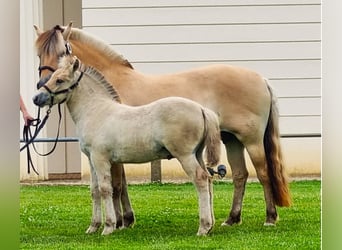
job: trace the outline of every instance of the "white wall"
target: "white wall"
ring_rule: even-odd
[[[32,97],[35,93],[34,85],[38,80],[38,59],[35,51],[34,42],[36,39],[36,34],[33,27],[34,24],[41,26],[41,0],[32,0],[30,1],[20,1],[20,93],[30,114],[35,117],[36,113],[36,108],[32,101]],[[26,149],[20,153],[20,180],[28,180],[47,179],[48,177],[46,159],[35,154],[31,148],[32,154],[32,161],[39,173],[39,177],[32,171],[30,175],[27,172]],[[40,152],[44,152],[44,144],[40,143],[35,145]],[[20,126],[21,132],[24,125],[22,114],[20,114]],[[45,130],[42,130],[40,136],[44,137]]]
[[[300,1],[273,1],[260,0],[250,1],[150,1],[129,1],[83,0],[83,29],[100,37],[112,45],[113,49],[122,54],[133,64],[136,69],[146,73],[169,73],[211,63],[225,63],[245,66],[259,72],[269,79],[275,89],[279,99],[281,118],[281,132],[286,134],[291,133],[320,133],[321,105],[321,89],[320,18],[320,0]]]
[[[222,63],[244,66],[257,71],[269,79],[279,99],[280,116],[280,129],[282,134],[320,134],[321,124],[321,5],[319,0],[220,0],[208,1],[182,0],[164,1],[160,0],[122,1],[98,0],[83,0],[83,29],[105,40],[119,53],[125,56],[138,71],[155,74],[174,72],[212,63]],[[305,174],[320,174],[320,138],[296,139],[283,139],[285,155],[290,165],[290,172],[296,173],[305,167]]]

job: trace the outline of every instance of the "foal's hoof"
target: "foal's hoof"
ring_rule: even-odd
[[[112,233],[115,229],[115,225],[111,225],[111,226],[106,225],[104,228],[104,229],[101,234],[104,235],[108,235]]]
[[[211,225],[211,227],[207,229],[203,228],[199,228],[197,234],[197,236],[205,236],[209,234],[213,227]]]
[[[91,234],[96,232],[99,228],[98,226],[94,226],[90,225],[87,230],[86,233],[87,234]]]
[[[199,229],[197,233],[197,236],[204,236],[208,235],[209,231],[207,230],[203,230]]]

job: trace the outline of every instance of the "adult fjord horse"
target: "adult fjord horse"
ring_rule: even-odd
[[[79,29],[72,28],[72,22],[66,27],[56,26],[52,29],[44,32],[35,26],[38,37],[36,41],[37,53],[40,59],[40,67],[41,79],[38,85],[42,85],[46,82],[45,78],[57,67],[59,58],[69,51],[69,43],[72,48],[72,53],[78,57],[84,64],[92,66],[102,73],[115,87],[120,95],[123,103],[134,106],[143,105],[166,96],[178,96],[191,99],[216,112],[219,117],[222,141],[225,145],[228,161],[231,167],[234,186],[233,203],[229,214],[226,220],[222,225],[231,225],[241,222],[242,203],[248,174],[244,156],[245,147],[256,170],[257,176],[263,187],[266,206],[266,216],[265,225],[274,225],[278,218],[276,206],[290,206],[291,200],[281,152],[276,98],[266,80],[256,72],[246,69],[229,65],[213,65],[194,69],[174,74],[160,75],[146,75],[134,70],[130,63],[102,41]],[[129,202],[124,171],[122,167],[112,167],[113,187],[117,194],[122,190],[121,196],[113,197],[117,217],[120,221],[120,197],[124,213],[123,218],[124,226],[129,226],[134,220],[133,212]]]

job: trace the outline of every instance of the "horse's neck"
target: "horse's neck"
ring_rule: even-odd
[[[77,124],[82,117],[87,116],[88,112],[92,110],[96,110],[97,106],[105,102],[111,101],[112,104],[115,105],[116,101],[113,101],[113,97],[111,95],[102,84],[95,81],[90,75],[84,74],[77,87],[73,91],[67,103],[68,108],[73,121]],[[79,75],[76,75],[75,79],[77,79]]]
[[[127,71],[131,71],[133,70],[129,62],[125,60],[122,56],[113,51],[109,46],[99,41],[97,46],[91,37],[88,42],[86,38],[81,39],[80,31],[78,31],[79,35],[74,37],[70,36],[70,42],[72,46],[73,53],[85,64],[94,68],[103,73],[109,71],[113,73],[113,68],[115,72]]]

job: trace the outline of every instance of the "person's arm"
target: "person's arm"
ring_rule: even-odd
[[[25,124],[25,125],[29,125],[29,121],[34,119],[28,112],[25,104],[23,100],[21,94],[20,96],[20,109],[22,113]]]

